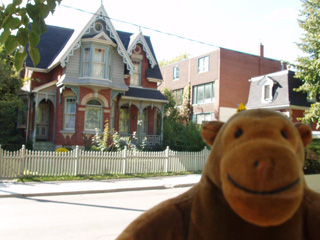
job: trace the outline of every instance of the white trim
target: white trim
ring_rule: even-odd
[[[34,92],[38,92],[45,89],[50,87],[54,85],[59,81],[57,80],[53,80],[55,81],[52,81],[48,83],[42,85],[38,87],[36,87],[31,91]]]
[[[150,99],[138,97],[122,96],[121,99],[128,100],[139,100],[143,101],[156,102],[167,103],[170,101],[166,100],[162,100]]]
[[[129,71],[132,72],[134,67],[128,54],[112,23],[109,18],[105,9],[102,4],[99,8],[82,30],[78,34],[73,32],[73,34],[67,43],[65,47],[54,60],[52,64],[47,68],[49,72],[56,64],[60,63],[62,67],[65,67],[67,62],[68,62],[70,57],[73,56],[75,50],[81,47],[81,38],[92,28],[94,28],[95,22],[100,19],[106,23],[106,28],[110,33],[111,37],[115,40],[118,45],[117,50],[119,54],[123,59],[123,63],[126,64]]]
[[[128,49],[128,53],[131,57],[132,53],[132,52],[136,47],[136,45],[140,43],[143,47],[143,49],[146,53],[146,57],[149,59],[152,69],[156,64],[157,66],[157,63],[154,56],[153,55],[144,37],[141,31],[137,34],[136,34],[130,36],[130,41]]]
[[[164,80],[162,79],[150,78],[146,78],[149,80],[147,81],[158,83],[158,82],[162,82]]]

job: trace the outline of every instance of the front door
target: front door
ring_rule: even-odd
[[[40,103],[38,107],[37,117],[36,132],[36,139],[39,140],[48,140],[49,124],[49,104],[45,103]]]

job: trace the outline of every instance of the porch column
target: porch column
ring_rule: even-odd
[[[38,108],[38,104],[36,100],[35,104],[34,117],[34,122],[33,133],[32,144],[33,149],[36,141],[36,136],[37,120]]]
[[[34,113],[34,121],[33,132],[32,143],[32,147],[34,148],[36,140],[36,136],[37,124],[37,117],[38,111],[39,101],[39,97],[38,93],[35,93],[34,104],[35,104]]]
[[[138,143],[141,144],[142,142],[142,133],[141,135],[142,129],[142,116],[143,114],[142,101],[140,101],[140,106],[138,110],[139,114],[138,115],[137,127],[138,133]]]
[[[160,141],[162,145],[163,142],[163,133],[164,119],[164,104],[162,104],[161,115],[161,136]]]

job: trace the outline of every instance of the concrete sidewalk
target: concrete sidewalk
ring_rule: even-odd
[[[119,179],[103,180],[96,181],[92,180],[82,181],[63,181],[41,182],[29,182],[23,183],[19,182],[7,181],[0,182],[0,198],[17,197],[49,196],[56,195],[86,194],[95,193],[102,193],[126,191],[161,189],[177,187],[187,187],[192,186],[199,182],[202,174],[190,174],[192,175],[172,176],[165,177],[145,178]]]
[[[82,181],[63,181],[41,182],[29,182],[23,183],[19,182],[7,181],[0,182],[0,198],[17,197],[47,196],[58,195],[86,194],[95,193],[102,193],[126,191],[161,189],[179,187],[187,187],[192,186],[199,182],[202,174],[190,174],[192,175],[172,176],[165,177],[145,178],[119,179],[103,180],[96,181],[92,180]],[[314,175],[306,175],[305,178],[308,186],[315,191],[320,192],[320,174]]]

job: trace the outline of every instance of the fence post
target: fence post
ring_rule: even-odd
[[[167,173],[168,172],[168,168],[169,154],[169,147],[168,145],[165,151],[165,161],[164,172]]]
[[[125,146],[123,150],[123,156],[122,169],[122,173],[125,174],[126,172],[126,168],[127,154],[127,146]]]
[[[79,151],[79,147],[80,146],[76,145],[75,152],[75,176],[79,175],[78,174],[78,165]]]
[[[25,145],[22,145],[22,149],[20,151],[21,154],[20,155],[20,177],[24,177],[24,169],[25,163],[24,165],[25,161],[25,154],[26,148],[25,150]]]

